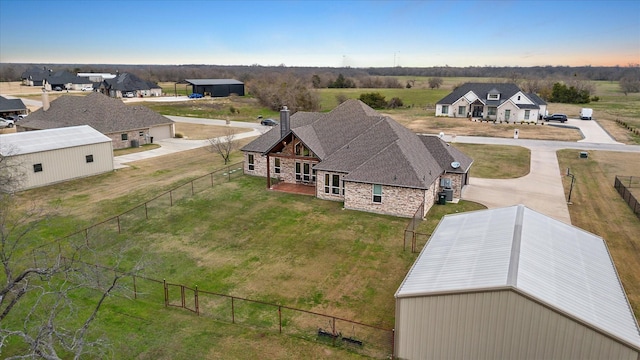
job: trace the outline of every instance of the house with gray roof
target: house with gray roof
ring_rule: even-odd
[[[396,292],[395,340],[394,357],[401,359],[621,359],[640,360],[640,329],[604,239],[579,228],[561,222],[520,205],[508,207],[449,215],[443,217]]]
[[[159,85],[151,81],[144,80],[131,73],[121,73],[113,78],[106,78],[98,85],[93,88],[97,88],[99,92],[114,98],[135,97],[162,96],[162,90]]]
[[[436,116],[450,117],[473,118],[510,122],[536,122],[547,114],[547,103],[535,94],[523,92],[517,85],[508,83],[465,83],[436,103]]]
[[[28,115],[28,110],[26,106],[22,100],[17,98],[15,99],[8,99],[0,95],[0,117],[5,117],[11,115]]]
[[[284,185],[297,185],[311,188],[317,198],[343,202],[346,209],[351,209],[398,216],[412,217],[423,203],[423,217],[444,189],[448,188],[452,196],[459,197],[463,188],[468,182],[468,173],[473,161],[463,153],[435,136],[417,135],[390,118],[380,114],[359,100],[349,100],[327,113],[298,112],[291,116],[286,106],[281,112],[280,124],[242,148],[245,160],[244,169],[245,174],[267,177],[267,188],[276,189]]]
[[[18,131],[39,130],[84,125],[88,125],[112,139],[114,149],[125,148],[148,143],[175,136],[175,129],[173,121],[141,105],[126,105],[121,100],[108,97],[96,91],[85,96],[63,95],[49,104],[47,94],[43,92],[43,107],[22,120],[17,125]]]

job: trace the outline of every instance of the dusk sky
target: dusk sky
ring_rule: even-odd
[[[186,1],[150,0],[104,1],[0,0],[0,62],[87,64],[188,64],[290,66],[364,67],[499,66],[607,66],[640,64],[640,1],[565,1],[561,0],[535,1],[338,1]]]

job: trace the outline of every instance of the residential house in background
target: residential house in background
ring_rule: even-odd
[[[47,94],[43,92],[43,107],[22,120],[17,125],[18,131],[26,131],[59,128],[83,125],[88,125],[112,139],[114,149],[133,147],[159,140],[175,137],[175,129],[173,121],[141,105],[128,105],[117,99],[111,98],[96,91],[85,96],[64,95],[49,104]]]
[[[90,87],[94,83],[87,78],[80,77],[66,70],[54,71],[51,69],[34,67],[24,72],[21,76],[22,84],[28,86],[40,86],[50,91],[53,90],[63,91],[68,90],[80,90],[84,87]]]
[[[523,92],[517,85],[508,83],[465,83],[436,103],[435,116],[468,118],[468,117],[508,122],[531,121],[535,122],[547,114],[547,103],[535,94]]]
[[[120,73],[115,78],[105,79],[97,86],[98,91],[111,97],[118,98],[139,97],[158,96],[162,96],[162,90],[160,86],[153,82],[144,80],[130,73]]]
[[[468,173],[473,160],[436,136],[417,135],[392,119],[380,114],[359,100],[348,100],[327,113],[298,112],[291,116],[286,108],[281,111],[280,124],[242,148],[244,155],[244,170],[246,174],[267,177],[267,187],[275,190],[296,186],[309,189],[317,198],[343,202],[344,208],[411,218],[423,203],[422,216],[426,214],[444,189],[448,190],[451,199],[460,196],[462,189],[468,182]]]
[[[28,110],[24,102],[20,99],[8,99],[0,95],[0,117],[4,118],[8,116],[28,115]]]

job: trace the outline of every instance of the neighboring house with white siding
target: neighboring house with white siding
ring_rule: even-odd
[[[82,125],[88,125],[104,134],[112,139],[114,149],[126,148],[176,136],[174,122],[148,108],[141,105],[125,105],[121,100],[112,98],[97,92],[93,92],[85,96],[65,95],[51,102],[49,107],[45,94],[43,94],[43,107],[22,120],[17,125],[18,131],[24,131],[48,129]]]
[[[108,172],[114,170],[113,159],[113,152],[111,139],[88,125],[27,132],[22,132],[0,135],[0,154],[10,165],[5,168],[20,180],[12,190],[16,191],[49,185],[73,179],[91,176]]]
[[[523,92],[517,85],[506,83],[465,83],[457,88],[447,96],[436,103],[435,116],[469,118],[467,117],[509,122],[535,122],[547,114],[547,103],[535,94]]]
[[[244,155],[244,174],[267,177],[267,187],[276,189],[284,184],[293,184],[312,188],[316,198],[344,202],[344,208],[411,218],[423,203],[423,217],[439,198],[439,194],[447,187],[450,196],[459,198],[463,188],[468,182],[468,173],[473,160],[436,136],[417,135],[392,119],[377,112],[359,100],[349,100],[327,113],[298,112],[289,117],[289,110],[283,109],[281,113],[280,124],[242,148]]]
[[[448,215],[441,220],[396,293],[395,340],[395,358],[406,359],[640,359],[640,330],[604,240],[600,237],[573,226],[558,221],[520,205],[509,207]]]

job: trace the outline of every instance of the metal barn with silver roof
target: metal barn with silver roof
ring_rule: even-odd
[[[22,182],[11,190],[23,190],[52,184],[72,179],[90,176],[112,171],[114,167],[112,142],[110,138],[87,125],[15,133],[0,135],[0,154],[11,163],[10,170],[23,173]]]
[[[520,205],[510,207],[444,216],[396,293],[395,356],[404,359],[499,359],[640,359],[640,331],[604,240],[600,237],[573,226],[558,221]]]

